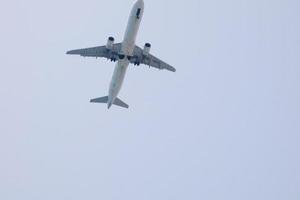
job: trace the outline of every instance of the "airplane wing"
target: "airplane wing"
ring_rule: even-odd
[[[108,59],[117,60],[118,58],[118,53],[120,52],[121,48],[121,43],[116,43],[118,44],[113,44],[113,45],[112,49],[107,49],[106,46],[101,46],[89,48],[73,50],[67,52],[67,54],[75,55],[79,55],[85,57],[103,57]]]
[[[130,62],[134,64],[139,63],[141,63],[161,70],[164,69],[174,72],[176,71],[176,69],[170,65],[159,59],[149,53],[146,55],[143,54],[143,49],[135,45],[134,54]]]
[[[67,54],[75,55],[79,55],[85,57],[103,57],[115,61],[119,59],[119,52],[120,54],[122,44],[120,43],[116,43],[118,44],[113,44],[112,49],[107,49],[106,46],[101,46],[82,49],[68,51]],[[137,64],[144,64],[161,70],[164,69],[174,72],[176,71],[176,69],[170,65],[159,59],[149,53],[145,55],[144,56],[143,49],[137,46],[135,46],[133,54],[133,56],[130,56],[130,63]]]

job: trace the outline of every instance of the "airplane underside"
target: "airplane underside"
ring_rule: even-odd
[[[73,50],[67,52],[67,54],[76,55],[80,55],[86,57],[103,57],[114,62],[117,62],[115,68],[111,81],[109,89],[108,96],[106,96],[90,100],[93,103],[106,103],[109,109],[112,105],[116,105],[125,108],[129,108],[129,106],[117,97],[122,86],[126,71],[129,64],[133,64],[138,66],[142,64],[162,70],[162,69],[166,69],[175,73],[176,69],[154,56],[150,54],[151,44],[147,43],[145,44],[144,48],[137,47],[135,43],[137,35],[143,15],[144,11],[144,0],[138,0],[134,5],[131,11],[126,30],[124,38],[122,43],[114,43],[114,37],[109,37],[105,46],[92,47],[90,48]]]

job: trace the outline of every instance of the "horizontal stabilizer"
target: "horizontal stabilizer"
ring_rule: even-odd
[[[94,103],[107,103],[108,101],[108,96],[104,96],[106,97],[95,98],[97,99],[93,99],[89,102]]]
[[[118,98],[117,97],[113,103],[115,105],[125,108],[129,108],[129,106],[121,100]]]
[[[106,96],[104,97],[96,98],[91,100],[90,102],[93,103],[108,103],[108,96]],[[128,105],[118,98],[116,98],[113,103],[113,105],[115,105],[125,108],[129,108],[129,106]]]

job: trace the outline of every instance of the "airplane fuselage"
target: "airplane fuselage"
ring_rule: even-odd
[[[121,53],[118,58],[120,58],[116,64],[110,85],[109,89],[108,102],[108,107],[109,109],[114,102],[119,93],[122,86],[125,75],[130,62],[128,59],[128,56],[132,56],[133,54],[134,49],[136,41],[137,34],[139,29],[141,20],[143,16],[144,8],[144,4],[143,0],[138,0],[134,5],[131,12],[128,22],[126,30],[122,44]]]
[[[144,0],[137,0],[132,9],[129,18],[127,26],[123,40],[121,43],[114,43],[114,37],[109,37],[107,41],[106,45],[81,49],[77,49],[69,51],[67,51],[67,55],[79,55],[85,57],[97,57],[105,58],[112,61],[117,62],[113,73],[109,88],[108,95],[98,98],[94,98],[89,101],[92,103],[102,103],[107,104],[108,109],[113,105],[115,105],[124,108],[129,108],[129,105],[122,101],[118,96],[122,86],[128,66],[131,63],[138,66],[141,64],[161,70],[165,69],[169,71],[175,72],[177,70],[175,68],[158,58],[150,53],[151,47],[151,43],[145,43],[144,48],[142,48],[136,45],[136,39],[140,25],[144,12]]]

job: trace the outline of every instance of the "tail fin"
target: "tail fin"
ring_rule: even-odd
[[[104,96],[106,97],[95,98],[97,99],[93,99],[89,102],[94,103],[108,103],[108,96]],[[113,103],[113,105],[115,105],[125,108],[129,108],[129,105],[128,105],[118,98],[116,98]]]

